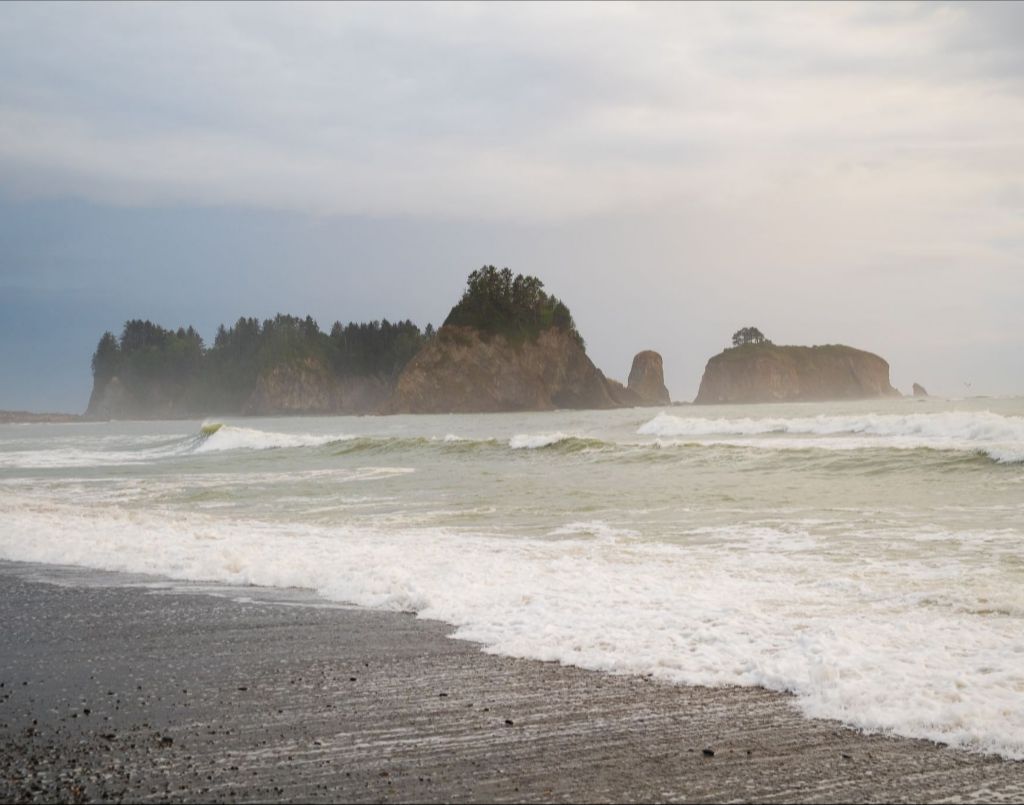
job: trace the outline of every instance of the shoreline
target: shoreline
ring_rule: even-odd
[[[515,801],[937,801],[1015,801],[1024,797],[1024,763],[951,749],[927,741],[863,734],[834,722],[806,719],[786,695],[755,688],[698,688],[485,654],[476,644],[449,638],[453,627],[404,614],[335,606],[302,592],[180,584],[83,570],[0,561],[0,801]]]
[[[87,421],[84,414],[80,414],[0,410],[0,424],[58,424]]]

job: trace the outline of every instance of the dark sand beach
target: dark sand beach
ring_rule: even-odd
[[[714,801],[1019,801],[1024,795],[1024,764],[952,750],[923,741],[860,734],[831,722],[804,719],[787,696],[756,689],[683,687],[483,654],[473,643],[449,639],[450,626],[399,614],[324,606],[299,591],[289,598],[239,601],[239,591],[110,585],[127,577],[3,563],[0,572],[0,801],[26,801]]]

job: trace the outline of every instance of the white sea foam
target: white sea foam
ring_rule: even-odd
[[[30,450],[0,452],[0,468],[50,469],[97,467],[142,464],[186,454],[192,450],[194,445],[180,442],[171,445],[155,448],[132,450],[105,450],[86,447],[55,447],[43,450],[38,449]]]
[[[779,433],[830,435],[845,433],[859,433],[883,436],[923,436],[988,441],[1024,441],[1024,417],[1004,416],[988,412],[943,412],[939,413],[902,415],[875,414],[803,417],[799,418],[739,418],[735,419],[682,417],[661,413],[638,429],[640,434],[662,436],[750,435]]]
[[[135,438],[131,440],[89,436],[80,438],[77,442],[65,439],[49,444],[38,444],[29,449],[10,449],[0,452],[0,468],[48,469],[122,466],[148,463],[195,454],[202,454],[238,450],[262,450],[280,448],[316,447],[358,438],[350,434],[294,434],[263,431],[250,428],[225,425],[210,435],[191,435],[174,438],[162,437]]]
[[[938,413],[899,415],[894,414],[822,415],[812,417],[716,418],[682,417],[661,413],[638,428],[637,434],[658,437],[663,446],[667,439],[698,439],[761,436],[776,434],[815,437],[813,441],[797,443],[802,447],[812,446],[827,449],[850,449],[884,447],[907,449],[927,448],[985,453],[995,460],[1004,463],[1024,462],[1024,417],[1004,416],[989,412],[942,412]],[[746,446],[785,448],[792,445],[778,439],[774,441],[738,441],[734,443]],[[822,439],[817,437],[846,437],[842,439]]]
[[[736,524],[720,529],[723,539],[711,540],[709,531],[677,544],[591,538],[607,524],[578,522],[559,528],[568,539],[551,540],[470,536],[441,528],[385,529],[242,520],[177,510],[141,510],[113,505],[71,505],[29,497],[0,488],[0,558],[162,574],[173,578],[312,589],[333,600],[408,611],[456,624],[458,636],[481,642],[489,652],[567,663],[617,673],[649,673],[670,681],[714,685],[757,685],[794,692],[806,714],[1024,759],[1024,632],[1015,613],[1024,612],[1024,590],[992,571],[991,555],[1019,556],[1017,532],[934,534],[929,551],[908,554],[897,549],[917,532],[861,533],[857,554],[841,554],[811,528]]]

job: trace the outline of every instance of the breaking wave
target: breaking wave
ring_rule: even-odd
[[[200,436],[193,451],[200,453],[240,450],[257,450],[304,447],[316,447],[357,438],[349,434],[291,434],[265,431],[244,427],[224,425],[208,436]]]
[[[515,434],[509,437],[467,436],[452,433],[430,436],[349,433],[287,433],[226,424],[197,434],[143,440],[109,442],[89,437],[76,444],[56,443],[31,449],[0,450],[0,468],[47,469],[124,466],[272,450],[313,450],[336,456],[359,453],[384,454],[421,451],[464,454],[486,451],[525,451],[556,455],[588,454],[604,461],[664,461],[674,451],[700,451],[715,448],[736,448],[768,452],[806,450],[831,452],[898,451],[905,454],[922,450],[977,455],[1000,464],[1024,464],[1024,418],[994,414],[951,412],[937,414],[834,416],[783,418],[720,418],[680,417],[662,413],[635,429],[632,437],[625,433],[615,438],[559,431]]]
[[[944,412],[929,414],[875,414],[802,417],[792,418],[713,418],[679,417],[662,413],[638,428],[637,434],[665,439],[683,438],[697,439],[762,436],[846,437],[842,439],[809,439],[799,442],[800,446],[836,450],[866,448],[891,448],[904,450],[921,448],[981,453],[1000,463],[1024,463],[1024,417],[1004,416],[989,412]],[[760,448],[787,447],[787,443],[762,440],[743,445]]]
[[[512,450],[533,450],[551,448],[557,448],[563,452],[575,452],[592,449],[616,448],[615,443],[587,437],[556,432],[557,433],[527,434],[519,434],[510,438],[508,445]]]

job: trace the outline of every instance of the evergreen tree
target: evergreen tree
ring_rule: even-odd
[[[471,272],[467,280],[467,286],[459,302],[451,311],[445,321],[445,325],[469,326],[490,335],[499,334],[513,341],[536,338],[541,331],[553,327],[567,332],[583,345],[568,307],[558,299],[544,292],[542,281],[533,276],[515,275],[507,267],[500,270],[492,265]]]
[[[94,379],[99,384],[105,384],[118,373],[120,358],[120,350],[117,338],[113,333],[108,331],[103,334],[98,344],[91,363]]]

